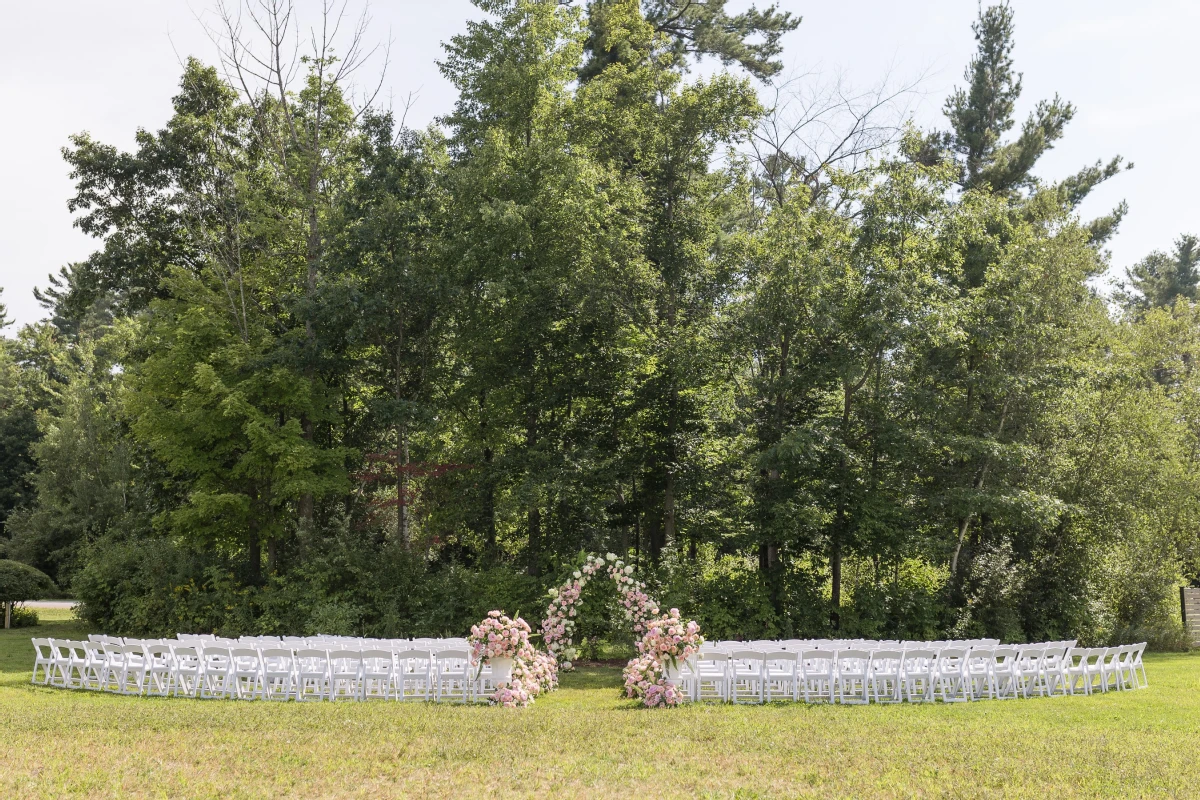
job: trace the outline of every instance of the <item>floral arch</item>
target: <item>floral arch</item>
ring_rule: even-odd
[[[646,585],[633,577],[634,567],[626,564],[612,552],[603,557],[595,554],[587,555],[583,565],[572,573],[572,577],[558,588],[549,590],[550,601],[542,625],[543,640],[547,649],[559,663],[562,670],[571,670],[571,662],[579,655],[573,644],[578,607],[583,589],[589,581],[606,576],[615,582],[620,593],[619,601],[635,633],[640,636],[647,631],[649,622],[660,615],[658,604],[645,593]]]

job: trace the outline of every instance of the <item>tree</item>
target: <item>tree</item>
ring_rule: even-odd
[[[1192,301],[1197,300],[1197,288],[1200,283],[1200,238],[1186,233],[1177,239],[1172,253],[1154,251],[1126,271],[1127,284],[1119,286],[1118,297],[1129,312],[1142,313],[1152,308],[1170,308],[1180,298]]]
[[[0,601],[5,607],[5,629],[10,629],[12,606],[16,602],[40,599],[58,590],[48,576],[36,569],[20,562],[0,558]]]
[[[965,190],[987,186],[990,191],[1016,201],[1044,187],[1032,172],[1038,160],[1063,136],[1064,130],[1075,114],[1075,107],[1057,96],[1052,100],[1039,102],[1024,124],[1017,139],[1004,143],[1003,136],[1014,127],[1013,108],[1021,93],[1022,74],[1014,72],[1012,53],[1015,42],[1014,12],[1007,2],[981,9],[973,28],[978,47],[964,74],[969,87],[956,89],[947,100],[944,109],[952,130],[938,138],[949,145],[961,169],[960,184]],[[1095,186],[1121,172],[1123,160],[1119,155],[1105,164],[1099,162],[1047,188],[1070,208],[1076,208]],[[1090,222],[1091,239],[1099,244],[1113,235],[1128,207],[1123,202],[1108,215]]]
[[[781,51],[780,37],[800,26],[801,19],[788,12],[780,12],[774,3],[762,11],[754,6],[733,16],[726,10],[727,0],[646,0],[640,5],[645,19],[665,44],[676,66],[683,69],[688,55],[698,60],[706,56],[716,57],[726,66],[736,64],[764,82],[779,73],[783,66],[777,58]],[[588,58],[581,70],[581,77],[588,79],[597,75],[612,63],[633,57],[629,40],[611,36],[609,13],[610,8],[626,5],[623,0],[590,0],[588,6],[589,36],[586,43]]]
[[[30,393],[23,384],[29,379],[14,353],[14,343],[6,337],[0,337],[0,542],[9,537],[7,521],[12,511],[25,501],[30,490],[29,474],[33,471],[32,446],[38,438],[36,409],[30,402]],[[7,308],[0,302],[0,331],[11,324],[7,319]]]

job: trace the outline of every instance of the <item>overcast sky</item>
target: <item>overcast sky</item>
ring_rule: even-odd
[[[181,68],[180,59],[192,54],[211,62],[215,54],[199,20],[212,5],[206,0],[13,0],[3,6],[4,47],[0,49],[0,108],[7,110],[0,134],[0,282],[11,318],[21,325],[45,316],[31,294],[59,266],[84,257],[98,244],[74,229],[66,203],[73,189],[59,152],[72,132],[87,131],[100,140],[128,149],[138,127],[156,130],[166,121]],[[1110,246],[1115,270],[1120,270],[1153,249],[1166,249],[1180,232],[1200,231],[1200,200],[1191,187],[1200,184],[1200,162],[1183,154],[1200,117],[1195,88],[1200,65],[1193,55],[1200,3],[1177,0],[1053,0],[1014,0],[1017,31],[1016,63],[1025,76],[1020,118],[1037,100],[1059,94],[1077,105],[1078,113],[1063,142],[1038,165],[1041,176],[1056,179],[1096,160],[1120,153],[1137,166],[1099,188],[1081,211],[1094,217],[1126,198],[1131,211]],[[961,76],[974,47],[970,26],[978,8],[974,0],[841,0],[837,3],[777,0],[779,6],[804,16],[802,26],[785,39],[785,61],[791,74],[843,75],[846,81],[866,88],[890,73],[898,82],[924,75],[912,114],[922,127],[945,127],[940,105]],[[370,9],[374,39],[394,41],[383,94],[398,99],[416,93],[408,122],[422,127],[452,108],[455,93],[435,68],[441,45],[478,12],[467,0],[377,0]],[[301,0],[302,12],[317,3]]]

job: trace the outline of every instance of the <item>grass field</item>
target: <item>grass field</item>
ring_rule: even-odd
[[[31,636],[74,637],[83,631],[65,619],[35,628],[0,632],[0,797],[419,797],[738,797],[1200,797],[1200,655],[1147,655],[1150,689],[1097,696],[930,706],[837,707],[778,704],[763,707],[698,705],[672,710],[643,710],[619,698],[617,669],[587,668],[564,678],[562,689],[521,710],[424,704],[309,704],[133,698],[30,686]]]

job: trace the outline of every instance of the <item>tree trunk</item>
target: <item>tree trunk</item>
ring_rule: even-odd
[[[276,574],[278,570],[278,539],[274,536],[270,536],[267,541],[267,568],[268,574]]]
[[[4,628],[9,630],[11,626],[12,601],[7,601],[5,604],[5,615]]]
[[[529,561],[527,571],[530,576],[537,577],[540,573],[541,527],[540,507],[535,506],[528,511],[528,527],[529,531],[528,542]]]
[[[495,485],[491,469],[493,458],[493,452],[491,448],[484,447],[483,458],[485,466],[484,475],[483,499],[481,515],[481,519],[486,545],[486,552],[489,557],[494,555],[497,549],[495,511]]]
[[[248,562],[249,584],[257,587],[261,581],[261,543],[257,523],[253,523],[249,532],[248,549]]]
[[[529,561],[527,570],[529,575],[536,577],[540,572],[541,540],[541,521],[540,508],[536,499],[528,512],[528,553]],[[537,443],[538,431],[538,411],[531,401],[526,417],[526,425],[525,446],[527,455],[531,454]]]
[[[830,617],[831,625],[834,631],[840,630],[841,584],[842,560],[842,551],[840,537],[835,537],[831,545],[830,561],[831,565],[831,612]]]
[[[409,462],[409,444],[406,424],[402,423],[398,428],[398,457],[396,491],[397,489],[397,537],[405,551],[410,551],[410,519],[408,506],[409,480],[408,468]]]

